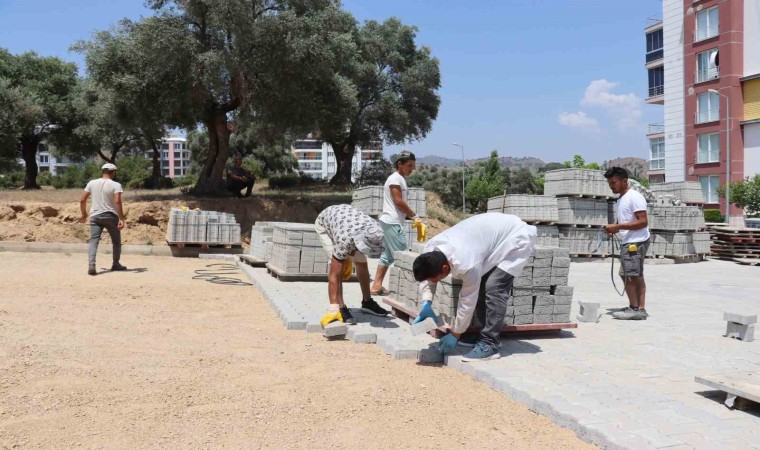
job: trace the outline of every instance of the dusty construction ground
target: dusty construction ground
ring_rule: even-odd
[[[496,447],[564,449],[591,448],[568,430],[559,427],[474,380],[446,368],[392,360],[376,346],[327,341],[320,335],[286,330],[254,288],[218,285],[191,279],[194,271],[216,261],[128,256],[122,261],[134,271],[87,276],[85,255],[0,253],[0,442],[4,448],[74,447],[141,448],[175,447],[316,448],[492,448]],[[98,267],[110,265],[106,255],[100,256]]]

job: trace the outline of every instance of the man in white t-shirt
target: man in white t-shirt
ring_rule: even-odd
[[[116,174],[117,167],[113,164],[107,163],[102,166],[102,177],[88,182],[80,199],[80,207],[82,215],[80,219],[80,223],[85,223],[88,218],[87,209],[87,200],[92,196],[92,203],[89,215],[90,225],[90,235],[88,253],[89,258],[88,275],[96,275],[96,253],[103,229],[107,229],[113,244],[113,258],[112,271],[122,271],[128,269],[120,264],[121,242],[120,230],[125,226],[121,196],[123,192],[122,186],[113,180]]]
[[[612,167],[604,173],[612,192],[620,195],[616,203],[617,224],[606,225],[606,230],[609,235],[619,234],[621,248],[620,261],[621,265],[619,274],[624,280],[625,288],[629,301],[629,306],[613,314],[614,318],[624,320],[646,320],[648,316],[645,307],[646,284],[643,276],[644,266],[644,261],[650,242],[650,234],[648,228],[647,203],[645,198],[638,192],[628,187],[628,173],[625,169],[618,167]]]
[[[414,170],[416,165],[416,157],[412,152],[403,151],[398,154],[394,163],[396,171],[387,178],[383,188],[383,210],[378,219],[384,233],[384,249],[377,267],[376,275],[371,290],[371,295],[387,295],[388,291],[382,286],[384,279],[389,267],[394,261],[394,252],[407,250],[407,238],[403,226],[407,217],[416,219],[416,213],[407,205],[408,191],[406,179]]]

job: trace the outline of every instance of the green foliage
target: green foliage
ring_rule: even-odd
[[[426,175],[418,171],[416,171],[407,177],[407,183],[408,187],[422,187],[427,179]],[[430,173],[434,174],[437,173],[431,170]]]
[[[725,221],[725,217],[721,213],[719,209],[704,209],[704,218],[705,222],[716,223],[721,223]]]
[[[531,194],[538,195],[543,194],[543,186],[538,184],[535,176],[531,170],[525,166],[516,170],[512,177],[512,182],[509,191],[512,194]]]
[[[119,162],[115,180],[119,182],[125,187],[134,189],[139,188],[149,188],[158,189],[166,187],[166,182],[159,179],[147,181],[151,178],[151,165],[150,160],[137,156],[123,157]],[[171,187],[171,183],[168,183],[169,187]]]
[[[52,186],[53,177],[54,177],[51,172],[47,171],[41,171],[38,175],[37,179],[37,183],[41,186]]]
[[[384,159],[380,159],[371,162],[371,163],[364,166],[357,176],[356,185],[361,187],[364,186],[383,185],[389,176],[394,172],[394,168],[390,161]]]
[[[282,174],[269,177],[268,182],[270,189],[284,189],[298,187],[304,187],[315,184],[317,181],[305,174],[300,174],[291,173],[287,174]]]
[[[177,187],[181,187],[194,185],[197,180],[197,176],[190,174],[186,174],[179,177],[175,177],[173,180],[173,185]]]
[[[11,171],[0,174],[0,189],[16,189],[21,188],[24,184],[25,172],[22,170],[18,170],[16,171]]]
[[[60,175],[53,177],[52,184],[56,189],[71,188],[84,188],[87,182],[93,179],[101,177],[101,171],[99,167],[92,163],[88,163],[81,166],[77,165],[73,165],[66,167]]]
[[[595,163],[586,163],[584,158],[580,154],[575,154],[572,161],[565,161],[563,165],[566,168],[575,168],[590,169],[601,170],[600,164],[593,162]]]
[[[752,216],[760,214],[760,175],[755,174],[752,178],[748,177],[741,181],[730,183],[730,202],[735,205],[746,210],[747,215]],[[718,192],[721,197],[725,197],[725,186],[720,186]]]
[[[502,168],[499,161],[498,153],[495,149],[491,154],[488,160],[478,163],[474,169],[475,172],[471,180],[467,185],[465,191],[465,196],[471,203],[470,207],[473,212],[479,211],[484,212],[487,208],[487,199],[500,195],[508,188],[510,180],[510,174],[508,169]]]
[[[251,173],[255,180],[264,178],[265,172],[265,167],[264,163],[259,160],[249,157],[245,157],[247,158],[243,158],[241,166],[247,171]],[[229,163],[232,164],[233,160]]]

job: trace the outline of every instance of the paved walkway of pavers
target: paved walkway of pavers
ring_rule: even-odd
[[[529,337],[503,340],[501,360],[464,364],[458,355],[446,357],[446,365],[470,375],[577,433],[582,439],[606,448],[733,449],[760,448],[760,410],[748,411],[728,410],[722,403],[726,396],[695,382],[693,376],[732,371],[760,371],[760,341],[744,342],[722,337],[726,327],[722,311],[752,314],[760,313],[760,268],[719,261],[709,261],[696,264],[659,264],[646,266],[649,320],[638,322],[617,321],[605,314],[599,323],[580,323],[578,329],[550,337]],[[327,305],[327,283],[280,282],[262,270],[245,266],[245,270],[282,318],[287,328],[321,332],[318,322]],[[378,344],[394,358],[418,358],[423,362],[439,361],[434,340],[427,335],[412,337],[406,323],[397,319],[364,315],[357,313],[360,324],[352,328],[348,338],[358,342]],[[572,263],[569,285],[575,286],[574,315],[579,300],[602,303],[601,311],[626,305],[627,301],[616,294],[609,279],[609,263]],[[358,307],[360,296],[358,283],[350,283],[344,288],[348,305]]]

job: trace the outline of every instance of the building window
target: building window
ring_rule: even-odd
[[[665,159],[664,138],[659,138],[650,140],[650,170],[660,170],[665,168]]]
[[[697,83],[719,78],[719,56],[718,49],[717,48],[702,52],[697,54],[697,70],[695,80]]]
[[[45,164],[49,163],[49,155],[39,155],[39,162]]]
[[[705,202],[711,204],[715,204],[719,203],[718,193],[717,191],[719,184],[720,177],[717,175],[708,175],[706,176],[699,176],[699,181],[701,185]]]
[[[162,143],[161,148],[163,150],[169,150],[169,144],[167,143]]]
[[[163,151],[162,154],[162,158],[167,159],[168,157],[168,151]]]
[[[294,144],[294,148],[297,149],[321,149],[322,147],[322,142],[320,141],[307,141],[299,140],[301,141],[296,141]]]
[[[719,161],[719,139],[720,137],[719,133],[711,133],[705,134],[698,135],[698,144],[697,163],[711,163]]]
[[[720,113],[719,96],[717,93],[705,92],[697,95],[697,110],[695,119],[695,123],[700,124],[719,120]]]
[[[694,36],[694,40],[695,42],[711,38],[718,35],[719,21],[719,16],[718,7],[714,7],[709,9],[697,12],[696,17],[696,28]]]
[[[660,66],[660,67],[649,69],[648,68],[649,98],[664,95],[664,66]]]
[[[647,51],[645,61],[647,63],[654,61],[659,60],[663,58],[663,29],[661,28],[646,34],[646,49]]]
[[[182,174],[182,169],[180,168],[175,168],[174,171],[174,175],[177,176],[181,176]]]

